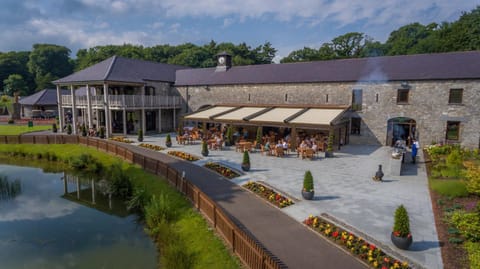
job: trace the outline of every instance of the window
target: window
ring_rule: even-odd
[[[351,131],[350,133],[354,135],[360,135],[361,119],[362,118],[351,118]]]
[[[363,94],[363,90],[361,89],[354,89],[352,92],[352,110],[357,111],[358,111],[362,110]]]
[[[449,96],[449,104],[461,104],[462,102],[463,93],[463,89],[450,89]]]
[[[409,89],[398,89],[397,92],[397,103],[400,104],[407,104],[409,100]]]
[[[447,122],[446,139],[449,140],[459,140],[459,134],[460,126],[460,122],[455,122],[449,121]]]

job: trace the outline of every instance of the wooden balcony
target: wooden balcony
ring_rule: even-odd
[[[177,96],[154,96],[132,95],[109,95],[108,97],[109,109],[124,109],[122,108],[130,109],[136,108],[140,109],[143,108],[148,109],[171,108],[179,108],[182,103],[181,97]],[[100,109],[104,108],[104,96],[102,95],[100,96],[91,96],[91,102],[92,108]],[[87,107],[87,96],[75,96],[76,107],[81,108]],[[62,107],[72,107],[72,100],[71,95],[62,95]]]

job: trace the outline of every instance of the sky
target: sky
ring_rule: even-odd
[[[480,5],[480,0],[349,0],[227,0],[159,0],[155,1],[143,0],[0,0],[0,52],[32,50],[32,44],[41,43],[57,44],[68,47],[72,52],[71,57],[75,58],[76,52],[81,49],[110,44],[131,44],[149,46],[164,44],[176,45],[190,42],[201,46],[213,40],[218,43],[229,42],[236,44],[244,42],[254,48],[269,41],[277,51],[277,61],[295,50],[305,47],[317,48],[336,37],[349,32],[362,32],[379,42],[385,42],[392,31],[409,23],[418,22],[424,24],[456,21],[463,12],[469,12]]]

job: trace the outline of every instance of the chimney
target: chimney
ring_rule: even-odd
[[[216,55],[217,59],[217,66],[215,72],[224,72],[226,71],[232,66],[231,55],[229,54],[225,51],[221,52]]]

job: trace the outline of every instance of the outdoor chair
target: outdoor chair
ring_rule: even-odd
[[[276,156],[279,157],[283,157],[284,155],[284,151],[283,147],[277,147],[275,148]]]

